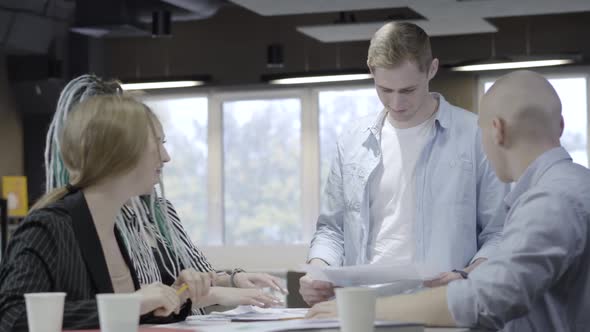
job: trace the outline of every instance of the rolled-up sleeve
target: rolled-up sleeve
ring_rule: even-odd
[[[449,309],[457,324],[463,326],[472,326],[476,325],[488,328],[500,329],[509,321],[526,315],[536,300],[540,297],[562,277],[574,260],[582,254],[586,244],[587,225],[586,218],[579,202],[573,197],[549,191],[535,191],[522,195],[509,213],[501,245],[492,257],[472,272],[467,280],[452,282],[447,288],[447,300]]]
[[[461,281],[451,282],[447,288],[447,305],[456,324],[461,327],[471,327],[477,325],[477,317],[475,297],[470,295],[470,294],[467,290],[466,280],[459,280]]]

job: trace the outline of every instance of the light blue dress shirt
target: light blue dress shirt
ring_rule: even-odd
[[[547,151],[529,166],[505,200],[505,207],[508,211],[502,242],[496,253],[469,275],[469,279],[452,282],[448,287],[447,298],[449,308],[455,321],[462,326],[479,326],[510,331],[590,331],[590,227],[590,170],[573,162],[568,153],[561,147]]]
[[[415,242],[415,261],[426,264],[434,270],[445,271],[466,267],[476,257],[487,257],[496,249],[503,225],[504,217],[496,213],[509,189],[508,185],[502,184],[496,177],[482,150],[476,115],[449,104],[440,94],[434,94],[439,101],[439,108],[435,116],[435,127],[416,163],[415,177],[416,207],[413,234]],[[337,151],[326,184],[316,232],[312,240],[308,258],[320,258],[332,265],[350,265],[369,264],[371,257],[371,232],[376,232],[371,223],[368,182],[382,158],[380,139],[381,132],[387,113],[383,110],[377,118],[364,118],[342,134],[337,144]]]

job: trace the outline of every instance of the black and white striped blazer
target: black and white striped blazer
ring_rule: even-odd
[[[187,252],[192,264],[190,267],[200,272],[205,272],[214,271],[213,266],[204,254],[192,241],[190,236],[186,231],[174,207],[170,201],[166,200],[166,204],[168,220],[172,226],[180,236],[183,246],[187,248]],[[125,204],[121,210],[121,211],[124,222],[130,228],[136,229],[139,222],[140,222],[132,208]],[[150,209],[145,200],[141,200],[142,206],[146,212],[149,222],[156,224],[150,213]],[[162,266],[159,271],[162,273],[162,281],[170,278],[174,281],[177,276],[164,275],[165,272]],[[171,264],[168,262],[158,262],[159,265],[166,264]],[[141,285],[148,281],[139,279]],[[157,245],[165,246],[166,245],[160,242]]]
[[[82,192],[78,191],[45,208],[31,212],[16,230],[10,241],[5,255],[0,263],[0,332],[27,330],[26,309],[23,294],[34,292],[67,292],[64,310],[63,329],[97,328],[99,324],[95,295],[99,293],[112,293],[113,289],[106,262],[90,212]],[[185,319],[190,311],[190,302],[186,303],[179,315],[159,318],[149,314],[141,317],[141,323],[166,323]],[[115,229],[117,238],[122,255],[131,273],[135,289],[140,287],[121,237]]]
[[[187,248],[187,252],[190,259],[191,266],[186,267],[181,265],[181,270],[188,268],[193,268],[197,271],[202,272],[206,272],[215,271],[212,265],[203,253],[192,241],[189,235],[186,231],[174,207],[170,201],[166,200],[168,221],[179,235],[183,246]],[[154,257],[159,270],[162,283],[169,285],[173,284],[178,276],[170,274],[166,271],[173,270],[172,263],[169,259],[163,259],[154,252]],[[121,211],[124,222],[130,229],[137,229],[140,221],[131,207],[124,205]],[[155,224],[154,219],[149,210],[146,200],[141,200],[142,207],[146,213],[149,222]],[[174,253],[171,249],[165,250],[166,244],[159,241],[157,244],[162,252],[166,250],[169,252],[172,259],[177,259]],[[193,314],[205,314],[204,308],[193,308]],[[146,284],[151,281],[142,279],[142,275],[138,275],[139,283]],[[133,265],[138,265],[143,263],[133,261]]]

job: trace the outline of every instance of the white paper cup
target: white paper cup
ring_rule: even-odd
[[[24,294],[29,332],[62,332],[64,304],[66,293],[60,292],[54,292],[52,293],[30,293]]]
[[[355,287],[348,288],[336,288],[335,291],[338,314],[342,332],[367,332],[374,331],[376,296],[376,292],[373,288]]]
[[[139,295],[132,293],[128,293],[124,294],[96,294],[101,332],[135,332],[138,330],[140,314],[140,308],[141,298]]]

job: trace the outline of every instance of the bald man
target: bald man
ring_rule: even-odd
[[[482,99],[479,122],[485,152],[499,178],[505,182],[517,182],[504,201],[507,214],[502,242],[497,252],[470,274],[468,279],[455,281],[445,286],[410,295],[404,295],[377,299],[377,318],[419,322],[439,326],[474,326],[511,331],[590,331],[590,170],[574,163],[568,153],[560,145],[560,137],[563,131],[560,100],[549,82],[538,74],[528,71],[516,71],[498,80]],[[312,307],[309,317],[323,318],[337,315],[333,302],[326,302]]]

